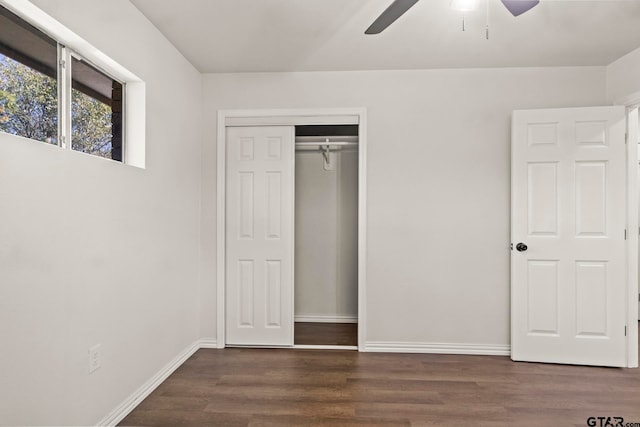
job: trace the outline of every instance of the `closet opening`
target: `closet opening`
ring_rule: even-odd
[[[358,195],[359,181],[358,125],[305,125],[295,127],[295,139],[294,268],[294,346],[358,346]]]

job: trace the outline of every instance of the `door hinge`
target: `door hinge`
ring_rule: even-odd
[[[624,233],[624,240],[627,240],[627,231],[625,228]]]
[[[629,134],[627,133],[625,133],[625,144],[629,143],[628,142],[628,138]]]
[[[625,324],[625,336],[627,336],[627,327]]]
[[[66,68],[66,60],[61,60],[60,63],[61,68],[64,68],[62,69]]]

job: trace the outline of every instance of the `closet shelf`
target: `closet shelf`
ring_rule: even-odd
[[[354,147],[358,146],[358,136],[329,136],[325,137],[307,136],[297,136],[295,140],[296,147],[317,146],[354,146]]]

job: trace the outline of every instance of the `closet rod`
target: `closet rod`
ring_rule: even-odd
[[[349,143],[352,145],[357,145],[358,141],[358,136],[297,136],[295,139],[296,144],[305,143],[305,145],[332,145],[335,143]],[[335,144],[338,145],[347,145],[345,144]]]

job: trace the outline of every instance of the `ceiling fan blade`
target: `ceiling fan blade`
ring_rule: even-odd
[[[501,0],[505,7],[511,12],[513,16],[518,16],[530,10],[535,6],[539,4],[539,0]]]
[[[365,34],[379,34],[390,25],[394,22],[416,3],[419,0],[395,0],[371,25],[365,32]]]

